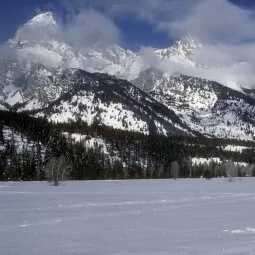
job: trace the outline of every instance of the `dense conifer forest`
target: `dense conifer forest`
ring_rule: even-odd
[[[72,180],[117,179],[152,178],[196,178],[202,176],[206,178],[228,176],[233,168],[236,176],[253,175],[253,168],[247,168],[229,162],[247,162],[250,167],[253,162],[255,143],[245,141],[217,139],[209,139],[203,136],[195,137],[179,137],[149,136],[139,133],[123,131],[95,124],[89,126],[81,122],[62,124],[53,124],[42,118],[33,118],[24,113],[0,111],[0,164],[0,180],[44,180],[48,179],[47,171],[54,168],[54,164],[63,159],[67,166],[64,178]],[[95,143],[93,147],[85,146],[84,142],[76,142],[67,134],[83,134],[86,140],[96,137],[101,139],[106,143],[107,153],[103,150],[101,145]],[[14,133],[18,132],[21,136],[21,145],[18,150],[15,137],[6,141],[2,132],[6,126]],[[202,158],[209,158],[216,157],[221,159],[221,163],[213,162],[209,164],[192,164],[191,159],[195,157]],[[241,152],[222,150],[228,144],[249,147]],[[33,146],[23,146],[22,141],[26,138]]]

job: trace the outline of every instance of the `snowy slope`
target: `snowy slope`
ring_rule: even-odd
[[[171,46],[167,48],[163,49],[154,49],[154,51],[155,55],[162,59],[170,59],[170,60],[179,64],[195,67],[196,65],[195,61],[192,59],[192,55],[194,51],[202,46],[201,44],[190,37],[186,37],[182,40],[180,40],[175,43]]]
[[[71,89],[43,110],[37,111],[36,116],[47,116],[51,121],[58,122],[83,121],[90,125],[94,123],[100,124],[120,129],[145,133],[154,133],[166,135],[188,134],[193,135],[187,125],[183,124],[175,113],[127,81],[118,79],[112,76],[98,73],[94,74],[83,71],[79,69],[66,69],[59,73],[57,77],[52,77],[53,80],[56,80],[56,84],[65,84]]]
[[[25,151],[32,151],[37,145],[38,147],[38,142],[32,141],[32,140],[27,138],[25,134],[15,131],[11,128],[7,126],[3,126],[3,137],[4,141],[2,143],[0,140],[0,151],[6,151],[8,154],[8,152],[13,145],[17,153],[21,153]],[[40,146],[42,146],[40,142]]]
[[[156,70],[151,69],[141,73],[139,78],[134,82],[137,86],[148,91],[150,95],[171,109],[188,125],[194,130],[207,135],[225,138],[231,138],[249,140],[254,139],[255,129],[255,100],[248,96],[217,83],[203,79],[180,75],[169,76]]]

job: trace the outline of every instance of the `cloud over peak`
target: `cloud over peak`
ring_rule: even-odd
[[[119,29],[110,18],[109,18],[97,11],[92,9],[82,10],[76,15],[70,17],[67,23],[62,25],[63,35],[66,40],[73,45],[80,48],[86,46],[100,47],[104,47],[113,44],[118,44],[120,40],[120,33]]]
[[[189,33],[206,43],[217,43],[238,44],[255,39],[255,12],[242,8],[231,3],[227,0],[205,0],[200,2],[188,15],[174,21],[160,23],[160,27],[167,30],[177,36],[182,36]]]
[[[64,0],[61,7],[65,11],[60,15],[46,13],[38,15],[24,26],[20,28],[18,34],[21,39],[32,40],[38,40],[50,38],[57,38],[77,49],[86,48],[97,48],[102,49],[114,44],[122,44],[126,29],[121,26],[121,21],[129,22],[140,21],[150,24],[156,30],[164,31],[169,37],[169,42],[191,35],[203,45],[192,51],[190,58],[197,64],[186,66],[182,63],[177,63],[171,60],[159,58],[152,49],[155,45],[150,45],[150,41],[146,42],[147,49],[140,45],[142,49],[140,53],[144,66],[154,66],[165,72],[172,73],[180,72],[189,75],[197,76],[218,81],[236,89],[241,86],[253,86],[255,62],[255,10],[249,10],[236,5],[228,0],[131,0],[109,0],[105,1],[99,0]],[[137,33],[144,33],[140,29]],[[136,38],[129,38],[130,42]]]
[[[33,42],[52,40],[60,40],[77,48],[90,47],[94,47],[99,48],[106,47],[112,44],[118,44],[120,41],[120,33],[119,29],[112,20],[101,13],[93,9],[81,9],[78,13],[72,14],[67,12],[66,17],[61,17],[51,12],[39,13],[18,29],[15,38],[17,40]]]

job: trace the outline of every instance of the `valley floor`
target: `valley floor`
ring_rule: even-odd
[[[156,180],[67,182],[58,187],[53,187],[44,182],[40,183],[32,182],[12,182],[0,183],[0,253],[6,255],[18,255],[36,254],[49,255],[57,254],[120,255],[165,255],[169,254],[196,255],[228,255],[232,254],[247,255],[255,254],[255,178],[244,178],[241,180],[237,179],[233,182],[229,182],[224,179],[206,180],[202,179],[190,180]]]

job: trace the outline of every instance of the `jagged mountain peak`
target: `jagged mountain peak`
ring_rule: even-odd
[[[168,75],[152,70],[149,72],[144,72],[135,82],[136,85],[146,91],[160,102],[174,111],[179,116],[181,120],[192,128],[192,129],[211,137],[231,138],[245,140],[250,140],[254,139],[255,129],[254,121],[255,117],[255,102],[252,98],[251,91],[246,91],[247,95],[232,89],[213,81],[179,74],[177,75]]]
[[[165,58],[170,58],[174,56],[179,56],[188,57],[198,48],[202,47],[202,46],[198,41],[194,39],[190,36],[187,36],[182,39],[177,41],[171,46],[167,48],[163,49],[155,49],[155,54],[164,59]]]
[[[35,16],[26,23],[25,26],[41,26],[50,25],[57,26],[57,22],[53,13],[51,12],[44,12],[46,13],[41,13]]]
[[[45,12],[37,15],[31,19],[19,29],[13,39],[8,42],[10,46],[19,50],[18,54],[32,62],[35,61],[40,63],[50,68],[54,67],[63,66],[69,68],[78,68],[86,70],[90,72],[95,72],[108,73],[112,75],[132,81],[138,77],[140,72],[144,69],[144,65],[143,56],[140,54],[127,49],[123,48],[118,45],[111,45],[105,48],[99,49],[92,46],[78,49],[66,42],[63,35],[62,28],[58,23],[52,12]],[[155,54],[159,56],[162,59],[169,58],[179,64],[186,64],[194,66],[196,65],[189,57],[191,51],[198,47],[198,43],[191,37],[187,37],[168,48],[164,49],[155,49]]]
[[[22,26],[18,29],[13,39],[10,39],[8,42],[10,46],[19,47],[27,45],[32,45],[37,43],[46,42],[53,39],[59,38],[60,31],[59,30],[59,26],[55,17],[53,13],[51,12],[44,12],[46,13],[42,13],[35,16],[29,20]]]

